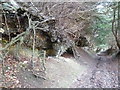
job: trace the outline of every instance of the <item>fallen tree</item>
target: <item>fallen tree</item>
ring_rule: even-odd
[[[2,21],[3,25],[4,33],[2,33],[3,39],[7,40],[9,43],[5,47],[4,49],[7,48],[13,44],[17,43],[18,42],[23,43],[21,44],[29,47],[33,49],[33,53],[35,48],[44,50],[49,53],[48,54],[48,55],[52,54],[53,55],[61,55],[65,52],[66,52],[68,48],[74,48],[76,46],[83,47],[89,44],[88,43],[88,42],[84,35],[80,34],[81,33],[80,30],[72,31],[68,31],[69,29],[68,27],[67,32],[64,25],[63,31],[55,26],[58,22],[56,21],[59,19],[53,16],[49,16],[42,14],[36,9],[35,10],[35,5],[31,2],[32,6],[34,9],[30,10],[31,7],[26,8],[20,5],[14,1],[17,4],[15,4],[11,2],[11,4],[6,3],[2,3],[2,13],[3,11]],[[80,25],[86,24],[84,23],[89,20],[86,19],[81,19],[84,20],[79,22],[84,22]],[[19,33],[21,36],[21,33],[24,33],[24,35],[20,37],[19,38]],[[81,30],[85,28],[85,26],[82,27],[80,26],[82,28]],[[80,16],[80,18],[85,18],[82,16]],[[90,11],[84,11],[88,13]],[[72,12],[71,15],[72,13],[74,14],[76,12]],[[11,8],[8,7],[13,7]],[[55,52],[53,53],[50,52]],[[21,5],[23,5],[22,3]],[[55,5],[57,5],[56,3]],[[72,50],[74,49],[70,49]],[[78,20],[77,21],[78,23]],[[88,24],[87,25],[88,27]]]

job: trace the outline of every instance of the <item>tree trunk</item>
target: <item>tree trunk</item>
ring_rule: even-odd
[[[120,51],[120,2],[118,2],[118,29],[117,27],[118,35],[117,34],[118,39],[117,44]]]
[[[120,2],[116,3],[118,4],[118,7],[116,8],[114,8],[113,12],[114,11],[113,15],[112,28],[112,32],[115,38],[116,44],[119,50],[120,50]],[[117,12],[117,13],[116,14],[116,12]],[[116,26],[116,24],[117,24],[117,25]]]

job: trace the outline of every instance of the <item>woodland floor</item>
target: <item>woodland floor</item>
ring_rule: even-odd
[[[76,61],[72,56],[68,55],[67,54],[62,57],[57,58],[55,57],[48,57],[45,62],[46,71],[45,72],[41,71],[39,67],[38,68],[36,64],[36,68],[33,70],[28,66],[26,65],[28,61],[29,60],[24,57],[21,57],[19,62],[15,60],[15,58],[11,56],[7,56],[5,60],[4,67],[5,67],[4,76],[2,74],[2,69],[1,68],[0,80],[0,87],[6,86],[7,87],[15,87],[34,88],[76,88],[118,88],[118,59],[113,59],[109,56],[110,57],[105,56],[101,56],[101,59],[96,56],[97,57],[91,57],[88,53],[81,49],[79,53],[81,54],[80,60]],[[2,66],[0,63],[0,65],[0,69]],[[37,60],[36,58],[36,61],[38,64]]]

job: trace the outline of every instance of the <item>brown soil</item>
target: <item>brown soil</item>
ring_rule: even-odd
[[[71,88],[69,87],[76,88],[117,88],[118,86],[118,59],[114,59],[114,61],[109,55],[108,57],[104,56],[102,56],[98,58],[94,58],[90,55],[84,50],[80,48],[78,48],[78,54],[80,54],[80,56],[76,61],[75,58],[67,54],[62,57],[57,58],[55,57],[48,57],[45,61],[46,72],[42,71],[41,67],[38,67],[36,64],[36,68],[32,69],[30,68],[28,63],[29,61],[28,57],[27,59],[23,57],[19,58],[20,60],[21,58],[20,62],[17,61],[11,56],[6,57],[5,64],[5,68],[6,66],[8,70],[5,71],[6,78],[5,82],[6,87],[13,87],[36,88]],[[36,57],[36,63],[39,64],[39,63]],[[2,87],[3,83],[2,81],[0,84],[1,85],[0,87]],[[23,62],[27,62],[27,64],[25,63]],[[22,64],[22,68],[21,66]]]
[[[98,62],[95,67],[91,68],[88,68],[86,72],[80,76],[74,81],[73,85],[71,85],[71,87],[78,88],[118,88],[118,81],[119,83],[118,78],[118,59],[114,60],[110,59],[106,59],[104,56],[104,59],[100,60],[97,60]]]

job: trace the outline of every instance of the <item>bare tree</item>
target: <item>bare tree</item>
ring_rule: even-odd
[[[117,5],[117,7],[113,8],[113,13],[114,11],[113,15],[112,28],[112,32],[115,38],[117,46],[119,49],[120,51],[120,2],[118,2]]]

